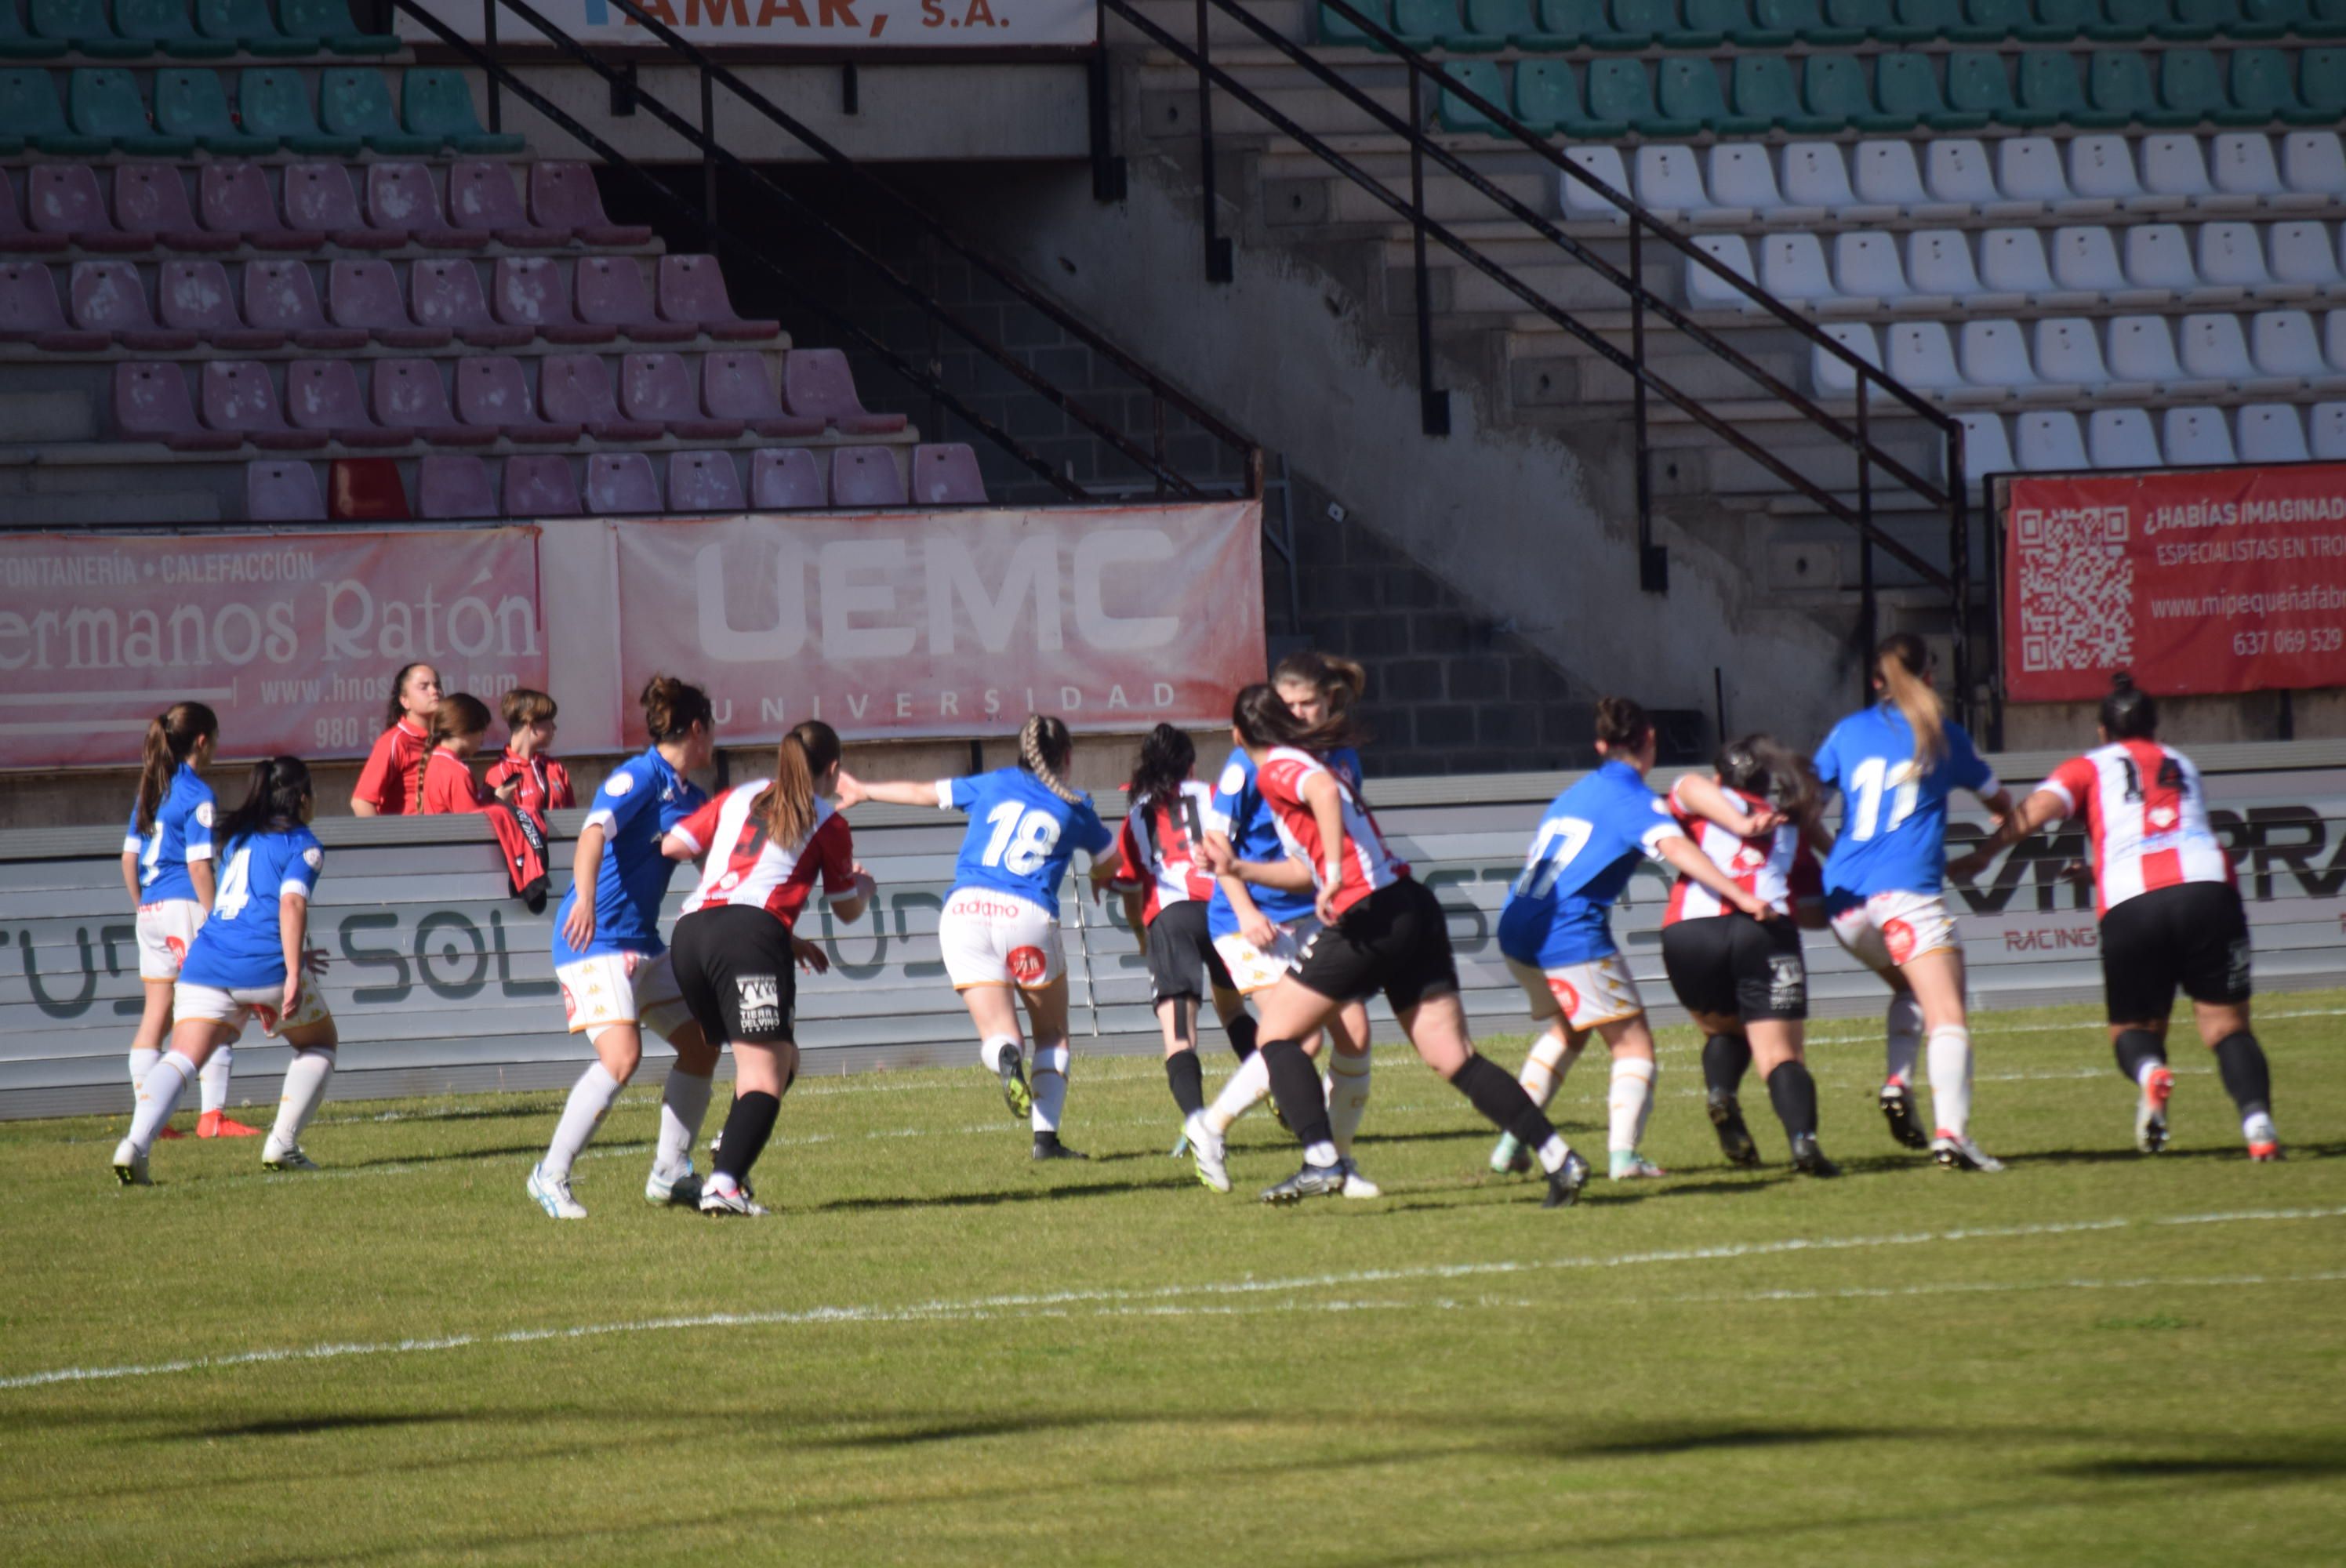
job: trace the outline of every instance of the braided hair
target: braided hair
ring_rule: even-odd
[[[1029,715],[1018,735],[1020,766],[1032,774],[1044,788],[1066,803],[1076,804],[1082,797],[1059,776],[1071,759],[1072,738],[1065,723],[1055,716]]]

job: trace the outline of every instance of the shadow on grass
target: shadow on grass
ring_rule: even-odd
[[[2245,1161],[2245,1151],[2238,1146],[2170,1147],[2155,1156],[2147,1156],[2129,1146],[2111,1145],[2087,1149],[2036,1150],[2002,1156],[2007,1165],[2140,1163],[2155,1158],[2160,1164],[2188,1160]],[[2346,1155],[2346,1143],[2330,1142],[2301,1145],[2284,1145],[2288,1160],[2326,1159]]]
[[[253,1420],[246,1421],[189,1426],[155,1434],[152,1441],[206,1441],[230,1438],[297,1436],[331,1432],[418,1427],[465,1421],[474,1419],[469,1414],[451,1411],[372,1413],[342,1412]]]
[[[897,1212],[941,1208],[987,1207],[1010,1204],[1119,1196],[1140,1192],[1186,1190],[1196,1186],[1195,1177],[1182,1172],[1168,1172],[1163,1180],[1107,1182],[1017,1189],[1002,1189],[930,1196],[878,1196],[837,1198],[804,1206],[791,1205],[791,1213],[808,1213],[874,1211]]]

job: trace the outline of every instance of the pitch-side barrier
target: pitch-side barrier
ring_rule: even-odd
[[[321,984],[342,1033],[335,1095],[353,1098],[567,1085],[589,1054],[565,1028],[548,942],[581,812],[561,812],[554,820],[555,898],[536,915],[508,896],[498,851],[479,818],[323,820],[315,827],[329,853],[311,929],[332,962]],[[119,827],[19,831],[0,841],[0,1118],[126,1110],[125,1050],[142,1007],[131,911],[120,878]],[[811,911],[801,932],[827,947],[831,972],[801,981],[798,1029],[810,1075],[975,1061],[969,1022],[938,961],[935,926],[964,825],[958,816],[867,805],[853,813],[858,855],[881,884],[874,908],[852,927]],[[2249,906],[2259,990],[2275,993],[2346,983],[2346,741],[2218,746],[2195,750]],[[1527,1014],[1497,951],[1494,921],[1545,803],[1576,774],[1549,773],[1372,781],[1370,794],[1387,835],[1448,908],[1470,1014],[1484,1034],[1523,1032]],[[2076,831],[2020,845],[1977,884],[1956,889],[1975,1009],[2091,1002],[2101,993],[2091,892],[2063,875],[2084,848]],[[1061,900],[1077,1054],[1148,1054],[1159,1049],[1144,966],[1115,899],[1091,903],[1076,874]],[[1614,922],[1658,1021],[1681,1021],[1660,968],[1658,925],[1668,881],[1650,865],[1635,878]],[[1812,1003],[1819,1017],[1878,1015],[1884,993],[1825,933],[1807,935]],[[273,1101],[287,1049],[252,1030],[238,1048],[236,1100]],[[2025,790],[2066,755],[2036,752],[1993,758],[2000,778]],[[1948,841],[1958,853],[1985,830],[1977,809],[1956,810]],[[668,919],[691,881],[680,868],[671,886]],[[664,1074],[666,1055],[654,1044],[644,1083]],[[1380,1039],[1396,1037],[1380,1003]]]

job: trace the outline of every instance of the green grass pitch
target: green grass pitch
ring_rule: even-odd
[[[117,1189],[107,1166],[119,1119],[0,1125],[0,1558],[11,1563],[1187,1563],[2280,1564],[2346,1562],[2346,993],[2266,999],[2263,1023],[2289,1162],[2251,1166],[2206,1052],[2178,1047],[2177,1147],[2156,1160],[2131,1152],[2131,1098],[2086,1009],[1982,1019],[1976,1132],[2009,1174],[1952,1176],[1892,1145],[1872,1105],[1881,1053],[1866,1023],[1821,1023],[1811,1047],[1841,1182],[1795,1179],[1757,1083],[1744,1096],[1768,1168],[1724,1167],[1702,1114],[1693,1038],[1670,1031],[1648,1151],[1673,1173],[1648,1185],[1593,1184],[1576,1210],[1542,1212],[1537,1185],[1484,1174],[1490,1130],[1404,1051],[1382,1048],[1359,1157],[1389,1196],[1275,1212],[1249,1200],[1295,1159],[1266,1114],[1236,1130],[1232,1196],[1211,1196],[1166,1155],[1176,1120],[1156,1063],[1077,1058],[1066,1136],[1094,1161],[1039,1168],[978,1067],[802,1083],[757,1175],[772,1218],[723,1223],[642,1202],[654,1099],[631,1092],[576,1172],[586,1223],[550,1223],[522,1191],[558,1095],[329,1105],[305,1141],[321,1175],[264,1177],[255,1140],[158,1145],[152,1190]],[[1565,1130],[1602,1166],[1605,1071],[1584,1061],[1557,1103]],[[1209,1036],[1209,1090],[1229,1058]]]

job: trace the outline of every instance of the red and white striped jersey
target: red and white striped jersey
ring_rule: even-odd
[[[2099,914],[2143,892],[2189,882],[2234,882],[2230,858],[2210,826],[2202,779],[2195,764],[2179,753],[2151,740],[2133,739],[2108,744],[2063,764],[2038,787],[2060,799],[2066,817],[2082,817],[2086,826]]]
[[[1270,750],[1258,770],[1258,788],[1275,821],[1283,847],[1311,868],[1315,887],[1323,886],[1324,862],[1316,817],[1303,797],[1304,783],[1313,773],[1327,773],[1338,785],[1344,841],[1341,850],[1341,874],[1333,906],[1339,916],[1366,896],[1409,875],[1410,867],[1392,855],[1369,811],[1342,779],[1311,753],[1283,746]]]
[[[700,881],[681,907],[684,914],[714,903],[763,908],[789,927],[794,924],[821,873],[824,892],[836,896],[855,887],[851,835],[847,820],[826,801],[816,800],[814,825],[804,843],[790,848],[774,842],[768,837],[763,811],[754,809],[772,781],[756,779],[724,791],[671,830],[706,857]]]
[[[1669,811],[1713,863],[1746,891],[1764,900],[1780,914],[1790,917],[1793,901],[1822,897],[1821,871],[1814,857],[1801,842],[1798,825],[1788,821],[1762,835],[1745,839],[1703,816],[1688,805],[1677,784],[1668,796]],[[1730,907],[1708,890],[1682,874],[1677,880],[1665,910],[1663,924],[1732,912]],[[1721,791],[1742,810],[1751,813],[1766,806],[1767,801],[1715,781]]]
[[[1153,922],[1163,908],[1187,901],[1209,901],[1216,880],[1198,864],[1198,847],[1204,838],[1204,821],[1213,796],[1211,786],[1188,779],[1174,798],[1156,797],[1128,810],[1118,835],[1118,859],[1113,884],[1121,889],[1147,888],[1144,923]]]

